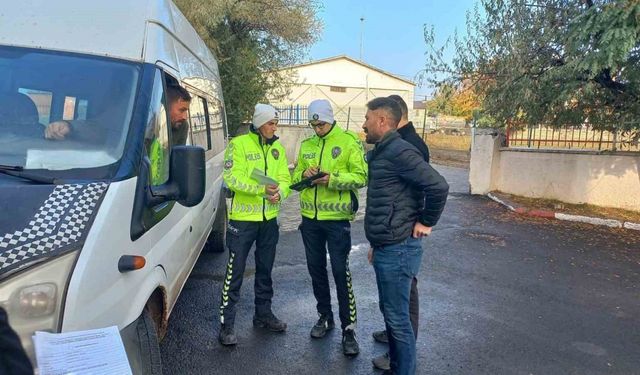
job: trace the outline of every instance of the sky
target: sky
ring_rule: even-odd
[[[410,0],[406,1],[356,0],[325,0],[319,14],[324,24],[320,39],[309,50],[309,60],[316,60],[341,55],[346,55],[360,60],[361,27],[363,31],[363,49],[362,60],[366,63],[409,80],[414,80],[418,72],[425,68],[426,61],[426,46],[423,36],[424,25],[434,25],[437,45],[443,44],[447,37],[452,36],[457,28],[459,34],[464,34],[465,28],[466,12],[472,9],[478,0]],[[432,88],[415,86],[416,99],[420,100],[432,92]],[[365,19],[362,26],[361,17]]]

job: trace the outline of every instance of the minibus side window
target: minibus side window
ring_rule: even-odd
[[[52,99],[53,95],[52,92],[32,89],[26,88],[19,88],[18,92],[29,96],[32,101],[36,104],[37,112],[38,110],[39,123],[43,125],[49,124],[51,121],[51,117]]]
[[[211,142],[209,138],[209,125],[206,110],[206,102],[202,97],[194,95],[190,104],[189,113],[192,138],[192,144],[198,146],[202,147],[206,150],[211,150]]]
[[[208,100],[208,110],[209,120],[211,131],[211,135],[212,147],[214,154],[217,154],[224,151],[225,147],[225,132],[223,120],[224,115],[222,105],[220,101],[216,99]]]
[[[167,181],[169,174],[169,158],[170,154],[169,121],[165,103],[166,103],[163,80],[160,70],[157,70],[154,81],[151,103],[149,109],[148,121],[145,132],[145,150],[150,162],[150,178],[152,185],[161,185]]]

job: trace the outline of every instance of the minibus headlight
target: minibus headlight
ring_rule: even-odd
[[[51,283],[46,283],[37,285],[25,287],[15,292],[13,297],[15,301],[12,301],[11,306],[18,306],[17,311],[22,318],[36,318],[51,315],[55,310],[57,299],[57,288],[55,284]]]
[[[57,332],[59,329],[64,295],[78,252],[78,250],[52,259],[19,272],[5,280],[0,280],[0,304],[7,312],[10,325],[18,334],[31,360],[35,365],[35,358],[32,337],[35,331]]]

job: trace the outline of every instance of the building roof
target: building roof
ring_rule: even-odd
[[[394,74],[388,72],[376,67],[363,62],[359,60],[354,59],[346,55],[340,55],[336,56],[312,61],[300,64],[287,67],[281,70],[285,70],[323,63],[343,59],[347,60],[383,74],[384,74],[414,86],[417,85],[412,81],[406,79]]]

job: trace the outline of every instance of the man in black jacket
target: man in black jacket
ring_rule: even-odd
[[[368,108],[363,126],[367,142],[376,146],[368,155],[369,175],[365,221],[365,233],[372,247],[372,261],[376,275],[380,301],[389,338],[390,372],[396,374],[414,374],[416,367],[415,338],[409,315],[409,299],[412,279],[419,271],[422,255],[421,237],[428,236],[440,217],[445,205],[448,192],[448,185],[442,176],[429,165],[415,147],[403,140],[396,130],[401,117],[401,110],[396,102],[388,98],[376,98],[367,104]]]
[[[430,154],[429,149],[422,137],[418,135],[416,130],[412,122],[408,120],[408,107],[405,101],[398,95],[391,95],[387,98],[394,100],[400,107],[402,114],[401,119],[397,127],[397,131],[403,139],[413,145],[422,155],[424,160],[428,163],[430,162]]]
[[[391,95],[387,98],[394,100],[399,106],[402,112],[401,119],[397,127],[397,131],[403,139],[415,147],[422,155],[424,160],[429,163],[429,151],[428,147],[422,138],[417,133],[411,121],[408,120],[408,107],[405,101],[398,95]],[[411,324],[414,332],[414,337],[417,339],[419,327],[419,295],[417,287],[417,278],[413,277],[411,285],[409,304],[409,311]],[[390,369],[389,353],[387,353],[374,358],[372,362],[375,367],[384,370]],[[388,336],[386,330],[382,330],[373,332],[373,336],[376,341],[383,343],[388,343]]]

